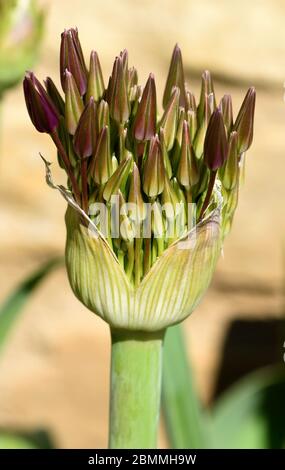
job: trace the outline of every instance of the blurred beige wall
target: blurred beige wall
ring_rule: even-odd
[[[285,2],[280,0],[259,1],[163,0],[152,1],[122,0],[98,0],[72,1],[62,0],[49,2],[49,15],[42,55],[35,71],[42,78],[49,74],[58,81],[58,52],[61,32],[65,27],[78,26],[81,40],[86,54],[94,47],[99,53],[106,81],[116,54],[126,46],[130,52],[130,64],[136,65],[143,84],[150,70],[155,73],[161,96],[172,48],[177,41],[182,48],[188,82],[197,94],[199,84],[197,78],[204,68],[210,68],[219,79],[216,83],[218,98],[227,91],[233,94],[235,111],[239,107],[248,86],[257,84],[257,106],[254,144],[248,155],[246,177],[233,229],[224,247],[224,257],[220,261],[214,282],[206,297],[193,316],[185,323],[200,391],[205,401],[210,396],[225,329],[233,318],[277,318],[281,317],[282,245],[284,239],[285,155],[283,82],[285,78]],[[48,426],[56,437],[59,446],[76,447],[99,447],[106,446],[108,389],[109,343],[108,329],[101,321],[89,313],[71,294],[64,270],[59,270],[40,288],[16,326],[0,363],[0,424],[15,425]],[[47,136],[36,133],[29,120],[25,109],[21,86],[7,95],[3,108],[3,126],[1,136],[0,184],[0,263],[1,301],[24,275],[49,256],[63,252],[65,233],[64,218],[65,202],[45,184],[43,166],[38,156],[40,150],[48,160],[54,160],[55,152]],[[55,180],[64,182],[63,175],[54,165]],[[167,444],[162,434],[161,445]]]

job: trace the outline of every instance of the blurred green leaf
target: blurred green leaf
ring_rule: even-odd
[[[164,351],[163,381],[162,392],[162,406],[171,447],[179,449],[186,448],[202,448],[206,447],[206,416],[202,413],[193,378],[193,374],[187,356],[181,325],[177,325],[168,329],[165,340]]]
[[[31,441],[21,436],[16,435],[8,433],[1,433],[0,436],[0,449],[34,449],[38,447]]]
[[[0,307],[0,351],[6,338],[15,321],[18,317],[26,303],[38,285],[51,271],[53,269],[63,263],[63,259],[60,257],[56,257],[43,265],[39,269],[20,284],[8,298],[2,307]]]
[[[30,431],[12,430],[13,429],[6,430],[2,429],[0,432],[0,449],[30,449],[34,448],[45,449],[51,449],[55,447],[49,433],[43,430]]]
[[[214,408],[212,427],[213,447],[218,448],[255,448],[276,449],[285,447],[285,408],[284,404],[285,390],[285,370],[284,365],[282,367],[276,366],[272,366],[250,374],[244,378],[225,393],[219,400]]]
[[[37,58],[43,34],[46,13],[44,9],[37,0],[18,1],[12,0],[0,0],[0,96],[7,89],[13,86],[21,80],[26,70],[32,66]]]

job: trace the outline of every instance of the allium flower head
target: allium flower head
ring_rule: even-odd
[[[66,251],[66,265],[71,286],[76,295],[87,307],[107,321],[114,329],[159,330],[180,321],[191,313],[208,287],[226,234],[230,228],[237,203],[241,160],[252,141],[255,92],[251,87],[234,122],[231,97],[225,94],[217,107],[212,77],[208,71],[203,73],[199,104],[186,84],[181,50],[177,44],[174,49],[163,96],[163,110],[157,102],[155,76],[151,73],[143,87],[139,86],[137,69],[129,66],[129,58],[126,49],[116,56],[106,88],[98,53],[92,50],[87,70],[77,31],[72,29],[61,34],[60,75],[64,95],[63,99],[50,77],[45,81],[45,91],[31,73],[24,79],[24,89],[28,110],[33,123],[38,130],[50,133],[56,145],[60,165],[67,171],[68,189],[53,184],[47,162],[47,178],[50,185],[57,188],[69,203],[66,215],[67,236]]]

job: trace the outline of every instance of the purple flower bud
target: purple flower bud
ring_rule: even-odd
[[[61,96],[55,84],[51,78],[47,77],[44,83],[45,83],[46,88],[48,95],[58,111],[60,115],[64,116],[65,112],[65,106],[64,101]]]
[[[31,119],[34,125],[39,132],[50,134],[54,132],[58,125],[59,121],[59,115],[57,110],[44,88],[32,72],[27,72],[23,84],[24,93],[27,109]]]
[[[66,76],[65,72],[67,68],[72,74],[74,78],[81,96],[85,95],[87,88],[87,72],[85,63],[78,35],[78,30],[73,28],[64,31],[61,36],[60,59],[60,69],[61,81],[62,87],[65,92],[66,88]]]
[[[156,88],[155,84],[154,75],[150,74],[144,89],[141,100],[138,106],[138,108],[134,122],[134,134],[135,138],[139,141],[148,141],[155,135],[156,131]]]
[[[207,166],[211,171],[215,171],[222,166],[226,159],[228,154],[228,145],[226,132],[222,114],[221,110],[217,108],[213,113],[210,119],[206,133],[204,145],[204,161]]]
[[[91,97],[84,110],[80,118],[74,137],[74,147],[78,157],[83,158],[90,157],[95,150],[96,140],[97,135],[96,126],[96,105],[93,97]]]

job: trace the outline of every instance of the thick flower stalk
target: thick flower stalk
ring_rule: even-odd
[[[67,238],[66,247],[66,266],[72,290],[82,303],[110,324],[112,335],[112,353],[110,447],[155,447],[160,393],[161,351],[164,331],[168,326],[181,321],[193,311],[208,287],[226,235],[230,228],[237,204],[241,165],[252,140],[255,99],[255,89],[249,88],[236,120],[233,116],[231,96],[225,94],[217,104],[211,74],[207,71],[203,73],[200,99],[198,104],[185,82],[181,51],[178,46],[174,48],[163,97],[163,109],[158,109],[155,79],[151,73],[144,87],[139,86],[137,69],[128,65],[128,54],[125,49],[115,59],[112,72],[106,87],[97,51],[92,51],[87,68],[76,29],[62,33],[60,55],[60,79],[64,95],[63,99],[51,78],[47,78],[43,87],[32,73],[27,73],[24,82],[25,99],[32,122],[38,131],[50,134],[57,148],[58,162],[67,173],[67,189],[53,184],[47,162],[47,179],[50,185],[58,189],[69,203],[66,215]]]
[[[0,0],[0,97],[5,90],[13,86],[22,79],[23,74],[27,68],[33,64],[36,58],[41,40],[43,30],[44,12],[42,8],[37,0]]]

